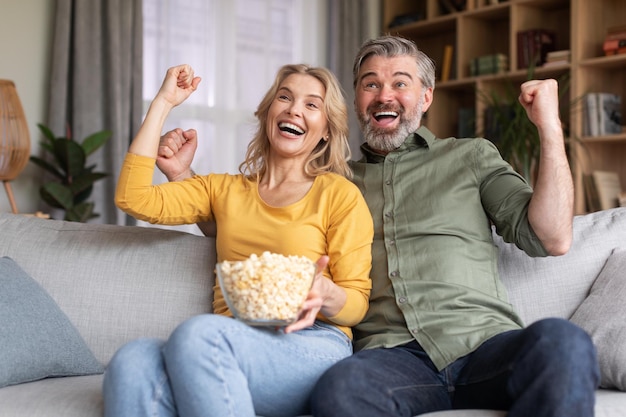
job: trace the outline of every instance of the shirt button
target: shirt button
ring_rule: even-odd
[[[389,240],[388,244],[391,246],[395,245],[395,240]]]
[[[406,297],[402,296],[400,298],[399,296],[398,302],[401,304],[403,304],[407,302],[407,301]]]
[[[418,329],[413,329],[411,330],[412,334],[417,334],[418,333]]]
[[[385,217],[388,218],[392,218],[392,212],[387,212],[386,214],[385,212]]]
[[[391,183],[391,180],[386,180],[385,183],[387,185],[391,185],[392,181]]]
[[[396,270],[394,271],[392,271],[390,275],[393,277],[399,276],[398,275],[398,271]]]

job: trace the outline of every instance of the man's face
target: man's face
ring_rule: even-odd
[[[418,77],[417,65],[413,58],[408,56],[401,56],[389,58],[376,56],[372,56],[362,63],[358,77],[355,93],[355,105],[358,119],[367,142],[370,147],[376,150],[387,153],[399,147],[404,141],[408,135],[416,131],[419,127],[423,113],[428,109],[432,101],[433,93],[432,88],[424,89]]]

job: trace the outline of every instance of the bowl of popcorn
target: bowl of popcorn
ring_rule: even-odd
[[[227,305],[234,317],[254,326],[285,326],[296,320],[313,282],[316,271],[316,264],[304,256],[287,256],[268,252],[264,252],[260,255],[253,254],[248,258],[241,261],[224,261],[216,264],[216,272],[221,290]]]

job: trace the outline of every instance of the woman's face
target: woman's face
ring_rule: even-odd
[[[327,117],[324,109],[325,89],[322,83],[313,76],[301,74],[292,74],[281,83],[268,112],[267,134],[270,142],[272,154],[285,158],[300,158],[304,161],[318,143],[328,135],[328,128]]]

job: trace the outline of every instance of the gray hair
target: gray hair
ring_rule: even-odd
[[[360,69],[363,62],[372,56],[390,57],[409,56],[414,58],[418,68],[418,76],[424,88],[435,88],[435,65],[432,59],[419,49],[413,41],[408,39],[397,36],[386,35],[366,41],[361,47],[355,59],[353,69],[353,80],[354,88],[356,89]]]

